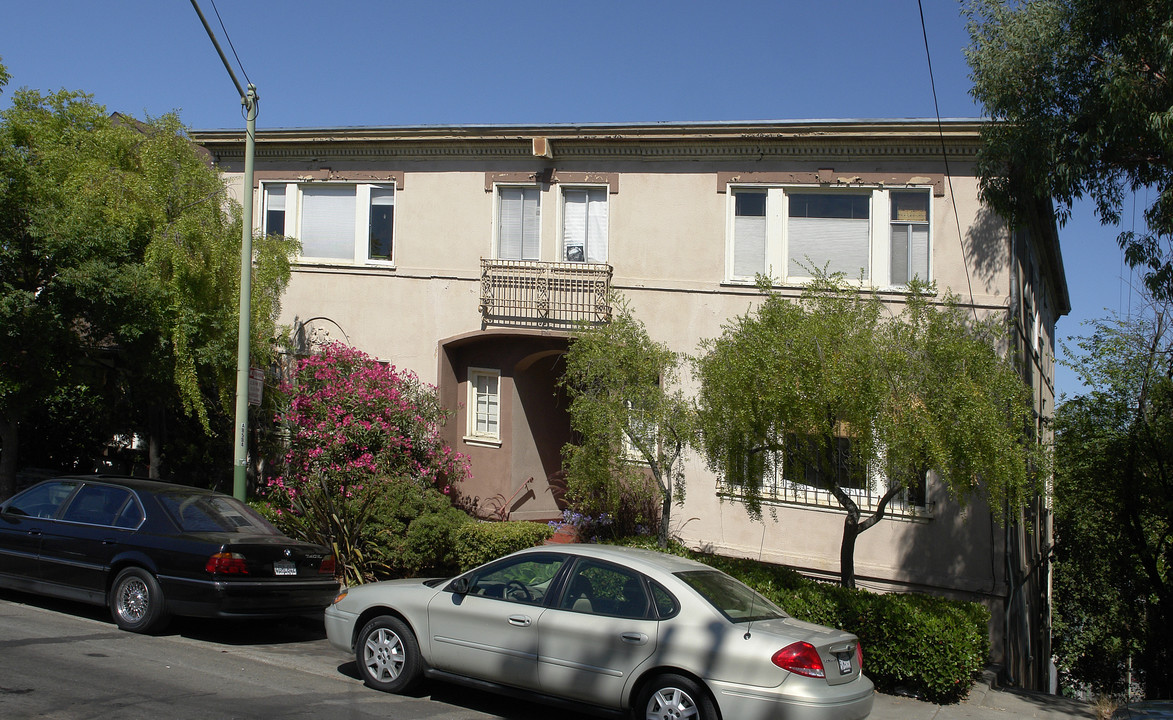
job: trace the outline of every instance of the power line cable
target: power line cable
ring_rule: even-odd
[[[978,320],[969,265],[961,229],[956,199],[952,184],[949,164],[934,76],[922,4],[921,0],[917,0],[931,87],[945,171],[945,178],[948,188],[953,210],[958,239],[965,271],[970,300],[970,307],[976,323]]]
[[[235,49],[228,32],[216,5],[214,0],[209,0],[217,17],[223,32],[235,59],[248,84],[252,84],[251,80],[248,75],[247,71],[244,67]]]

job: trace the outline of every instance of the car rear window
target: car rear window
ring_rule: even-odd
[[[737,580],[722,572],[714,570],[700,570],[676,573],[678,577],[695,590],[706,600],[732,622],[746,622],[788,617],[786,613],[763,596]]]
[[[229,532],[247,534],[265,534],[280,535],[279,531],[250,508],[234,498],[228,496],[178,493],[163,493],[158,496],[160,504],[179,528],[184,532]]]
[[[125,511],[128,503],[138,508],[129,491],[125,488],[107,485],[87,484],[78,491],[62,515],[62,519],[66,521],[88,524],[106,526],[135,527],[142,513],[135,510],[128,515]],[[122,524],[131,520],[135,521],[133,525]]]

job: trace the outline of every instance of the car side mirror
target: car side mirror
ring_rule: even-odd
[[[469,592],[469,583],[466,577],[460,577],[453,580],[449,588],[453,593],[463,596]]]

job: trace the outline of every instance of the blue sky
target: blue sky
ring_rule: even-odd
[[[198,0],[226,53],[232,55],[220,18],[245,70],[234,67],[242,84],[251,78],[260,96],[258,128],[479,123],[561,123],[931,117],[936,115],[917,0],[838,0],[834,2],[647,0],[444,2],[219,0]],[[3,110],[15,88],[84,90],[110,110],[141,117],[177,110],[186,125],[200,129],[243,127],[239,98],[189,0],[36,1],[8,3],[0,21],[0,56],[13,78],[0,101]],[[1073,311],[1059,321],[1059,338],[1081,333],[1081,322],[1137,307],[1127,288],[1132,277],[1114,240],[1117,229],[1100,227],[1087,203],[1078,205],[1060,235]],[[983,113],[969,95],[965,21],[955,0],[922,0],[941,117],[978,117]],[[1059,392],[1079,392],[1079,384],[1070,370],[1057,369]]]

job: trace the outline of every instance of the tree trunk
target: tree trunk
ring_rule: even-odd
[[[16,488],[16,478],[19,444],[19,421],[11,415],[3,414],[0,418],[0,502],[15,494]]]
[[[161,475],[162,451],[162,444],[165,423],[164,418],[164,411],[159,405],[152,405],[148,411],[148,421],[149,425],[148,438],[148,477],[152,479],[159,479]]]
[[[858,517],[858,510],[854,511],[849,510],[845,518],[843,535],[840,554],[841,568],[841,586],[850,589],[856,589],[854,569],[854,550],[859,532]]]
[[[672,490],[671,481],[669,478],[668,482],[661,482],[662,496],[662,501],[661,516],[659,525],[658,540],[659,547],[666,548],[668,543],[670,517],[672,500]]]
[[[840,554],[841,566],[841,586],[850,589],[856,589],[854,569],[854,551],[859,534],[865,531],[877,523],[884,517],[888,503],[903,487],[902,483],[894,482],[882,497],[875,513],[862,522],[860,520],[861,514],[857,504],[850,497],[837,483],[832,486],[832,492],[842,507],[847,511]]]

